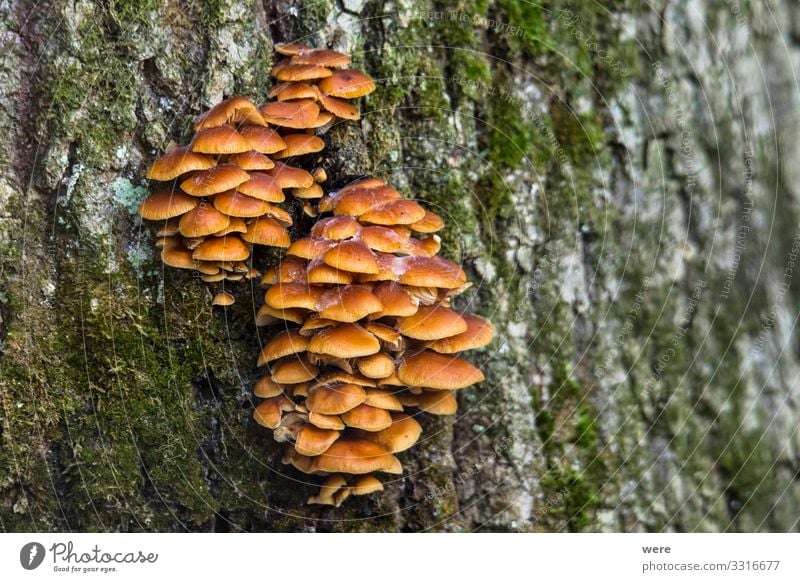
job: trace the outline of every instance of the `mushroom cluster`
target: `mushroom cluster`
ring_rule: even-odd
[[[299,43],[276,46],[278,52],[289,57],[275,65],[272,72],[282,82],[269,93],[271,101],[259,107],[244,97],[233,97],[222,102],[197,118],[194,127],[196,133],[188,145],[174,148],[153,163],[146,175],[148,179],[166,183],[166,187],[155,192],[142,202],[138,212],[145,219],[163,222],[157,234],[163,262],[172,267],[196,270],[204,282],[233,282],[261,276],[248,262],[254,244],[288,249],[291,241],[287,229],[293,222],[292,216],[278,205],[286,200],[286,191],[304,201],[306,212],[310,213],[310,201],[324,196],[320,183],[327,179],[324,170],[312,172],[286,164],[286,159],[322,151],[325,142],[314,132],[332,123],[335,118],[359,119],[358,109],[346,101],[374,91],[374,81],[359,72],[340,69],[350,63],[350,56],[330,50],[317,50]],[[213,305],[227,306],[234,302],[233,296],[223,292],[214,296]]]
[[[266,272],[261,282],[268,288],[256,322],[261,325],[279,325],[284,328],[263,347],[257,365],[270,368],[255,384],[254,396],[265,399],[255,408],[254,419],[274,431],[275,440],[290,443],[283,461],[308,474],[328,475],[319,492],[308,502],[338,506],[350,495],[366,494],[384,488],[374,473],[400,474],[403,466],[395,454],[410,448],[419,438],[423,429],[415,417],[420,411],[438,415],[453,415],[458,407],[454,392],[484,379],[482,372],[457,354],[490,343],[494,332],[488,320],[451,309],[451,298],[470,286],[461,267],[437,255],[441,239],[434,233],[445,226],[442,219],[376,177],[356,181],[321,198],[316,208],[320,217],[307,236],[292,243],[283,262]]]

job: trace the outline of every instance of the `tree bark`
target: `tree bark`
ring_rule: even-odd
[[[7,531],[797,531],[800,512],[798,433],[800,349],[797,343],[800,164],[797,65],[800,54],[799,10],[795,2],[670,1],[639,2],[358,0],[66,1],[0,0],[0,222],[0,527]],[[273,43],[294,40],[351,51],[358,67],[375,77],[379,89],[365,101],[363,121],[339,125],[325,135],[332,185],[366,174],[380,175],[445,217],[444,255],[463,264],[475,284],[458,302],[491,318],[498,332],[495,343],[470,357],[486,371],[487,381],[461,394],[456,418],[424,418],[424,440],[403,456],[404,476],[389,480],[383,494],[350,500],[338,510],[304,505],[316,482],[281,464],[281,446],[251,421],[255,356],[270,332],[253,324],[262,293],[257,286],[236,288],[237,303],[225,313],[210,310],[210,290],[193,276],[162,266],[153,251],[154,232],[134,214],[148,187],[143,171],[172,141],[186,143],[194,116],[228,95],[240,94],[262,102],[269,87]],[[255,258],[261,268],[276,258],[266,253]]]

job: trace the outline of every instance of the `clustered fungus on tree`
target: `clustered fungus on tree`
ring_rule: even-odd
[[[172,187],[149,196],[139,210],[144,218],[166,221],[158,234],[165,264],[199,271],[206,282],[257,277],[258,273],[247,264],[251,243],[286,248],[284,259],[264,273],[265,301],[257,313],[256,325],[282,327],[262,349],[256,365],[269,368],[255,383],[253,395],[262,400],[253,412],[256,422],[273,430],[275,440],[288,443],[284,461],[304,473],[327,476],[318,493],[307,502],[338,506],[350,495],[363,495],[384,489],[376,473],[402,474],[402,465],[396,454],[411,448],[423,433],[417,414],[452,415],[458,410],[454,392],[484,380],[482,372],[457,354],[489,344],[494,333],[488,320],[451,309],[450,300],[470,285],[462,268],[438,255],[443,219],[376,177],[362,178],[326,193],[323,186],[328,178],[324,169],[305,170],[278,161],[324,150],[324,141],[314,133],[336,119],[359,120],[359,110],[346,100],[368,95],[376,86],[365,74],[345,69],[351,58],[343,53],[286,43],[275,48],[284,58],[271,71],[280,83],[267,94],[272,101],[258,108],[244,98],[229,99],[198,118],[197,133],[189,146],[174,149],[153,164],[147,177],[172,183]],[[274,205],[284,201],[284,188],[302,202],[304,214],[317,219],[306,235],[292,242],[286,230],[293,216]],[[223,292],[214,297],[214,305],[231,305],[234,296]]]

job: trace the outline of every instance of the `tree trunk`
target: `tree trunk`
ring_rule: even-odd
[[[70,1],[0,0],[0,133],[4,144],[0,174],[0,525],[4,530],[143,531],[684,531],[797,530],[800,501],[798,420],[800,353],[797,341],[800,166],[797,64],[800,53],[800,10],[792,0],[615,2],[497,0],[448,2],[361,0]],[[234,308],[212,312],[209,288],[190,275],[162,266],[153,251],[154,231],[134,214],[148,187],[143,171],[172,141],[186,143],[194,116],[226,96],[241,94],[261,102],[268,91],[273,42],[293,40],[347,50],[379,88],[364,103],[364,120],[340,125],[325,135],[333,185],[363,174],[378,174],[445,217],[444,255],[463,264],[475,284],[458,302],[492,318],[498,333],[494,344],[470,357],[486,371],[487,381],[460,394],[460,413],[454,418],[424,418],[424,440],[402,456],[405,472],[378,495],[352,499],[339,509],[304,505],[317,481],[281,464],[281,446],[251,420],[255,356],[270,332],[253,324],[263,294],[256,285],[237,288]],[[265,253],[255,261],[262,268],[275,258]]]

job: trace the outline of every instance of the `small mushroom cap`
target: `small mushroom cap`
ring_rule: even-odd
[[[494,332],[491,322],[484,318],[470,314],[464,314],[463,317],[467,325],[467,330],[457,335],[450,337],[437,340],[430,343],[427,347],[437,352],[445,354],[450,354],[486,346],[493,340]]]
[[[295,405],[286,397],[282,395],[262,401],[254,410],[254,419],[261,425],[273,429],[277,428],[280,424],[283,411],[292,411]]]
[[[323,183],[327,181],[327,173],[324,167],[317,167],[311,172],[316,183]]]
[[[384,430],[392,425],[392,419],[390,413],[386,410],[370,406],[366,404],[361,404],[342,414],[341,417],[347,426],[366,431],[373,432]]]
[[[243,123],[254,125],[265,125],[265,121],[255,105],[247,99],[242,97],[234,97],[221,102],[195,120],[195,131],[198,131],[227,124],[236,125]]]
[[[178,233],[178,226],[179,222],[176,218],[172,218],[163,223],[163,224],[159,229],[156,234],[156,236],[161,237],[170,237]]]
[[[386,186],[386,182],[378,177],[367,177],[365,178],[357,179],[340,188],[338,192],[341,194],[358,189],[371,189],[378,188],[382,186]]]
[[[282,136],[286,144],[286,148],[272,155],[276,159],[281,159],[295,156],[299,156],[318,152],[324,149],[325,145],[324,141],[319,137],[315,135],[301,134],[290,134]]]
[[[375,90],[375,83],[371,78],[364,74],[357,71],[347,70],[337,70],[322,80],[318,85],[320,91],[324,94],[347,99],[351,99],[361,97],[369,94]]]
[[[267,127],[253,126],[246,126],[239,131],[248,141],[251,150],[264,154],[272,154],[284,149],[286,145],[281,136],[273,129]]]
[[[406,317],[411,316],[416,313],[419,307],[419,301],[407,292],[403,285],[390,281],[379,283],[373,288],[372,293],[379,299],[383,306],[382,310],[374,314],[375,319],[383,317]]]
[[[309,65],[314,65],[324,67],[338,67],[347,66],[352,61],[350,56],[333,50],[317,49],[304,49],[297,53],[290,61],[292,64]]]
[[[213,275],[201,274],[201,280],[207,283],[215,283],[226,279],[226,274],[223,270],[218,273]]]
[[[346,101],[332,96],[320,94],[318,98],[321,106],[327,111],[340,118],[351,120],[360,120],[360,113],[357,108]]]
[[[342,430],[345,428],[345,424],[341,420],[339,416],[333,415],[327,415],[311,411],[308,418],[310,423],[317,427],[325,429]]]
[[[244,240],[253,244],[257,244],[282,248],[288,248],[290,244],[290,238],[285,228],[269,217],[260,217],[249,225],[248,224],[246,232],[241,236]]]
[[[212,301],[212,305],[217,306],[229,306],[233,304],[235,300],[233,296],[229,294],[224,292],[220,292],[214,296]]]
[[[313,47],[300,43],[278,43],[274,45],[275,50],[280,54],[290,56],[296,55],[304,51],[310,51],[314,50]]]
[[[285,196],[280,186],[275,178],[263,172],[253,172],[249,174],[249,180],[241,184],[237,187],[237,191],[248,196],[269,202],[278,203],[285,201]]]
[[[266,304],[275,309],[288,309],[293,308],[314,309],[322,294],[323,290],[321,287],[308,285],[303,283],[279,283],[272,286],[265,294],[265,300]]]
[[[468,328],[467,323],[463,317],[454,311],[445,307],[436,305],[419,307],[415,314],[399,319],[397,330],[404,335],[411,338],[428,341],[451,337],[465,332]]]
[[[403,197],[396,189],[384,185],[368,188],[341,189],[338,193],[334,193],[334,214],[345,214],[358,217],[368,212],[374,208],[382,204],[401,199]]]
[[[318,100],[318,93],[314,86],[303,82],[285,82],[278,85],[269,91],[268,96],[270,99],[277,98],[278,101],[283,101],[299,99],[309,99]]]
[[[414,406],[427,413],[437,415],[452,415],[456,413],[458,406],[457,401],[453,393],[449,391],[439,390],[426,390],[415,396],[415,404],[407,404]]]
[[[359,240],[348,240],[339,243],[324,254],[322,258],[324,262],[334,268],[353,273],[375,274],[379,272],[379,267],[377,258],[372,251],[366,244]]]
[[[351,487],[352,494],[358,496],[369,494],[385,490],[383,485],[374,475],[363,475],[356,478]]]
[[[389,227],[385,226],[368,226],[362,228],[360,232],[360,239],[372,249],[378,251],[388,253],[392,253],[401,251],[407,247],[410,237],[410,232],[407,228],[400,226]]]
[[[237,166],[232,164],[222,164],[197,173],[192,176],[181,183],[181,187],[185,192],[194,196],[207,196],[228,190],[237,188],[241,184],[247,181],[250,177],[248,173]]]
[[[315,458],[299,454],[292,446],[286,449],[282,462],[285,464],[290,464],[300,471],[307,474],[312,474],[316,472],[313,466]],[[312,503],[311,498],[308,503]]]
[[[316,377],[319,372],[318,368],[314,365],[302,359],[296,357],[292,357],[281,361],[276,364],[271,366],[272,379],[279,384],[297,384],[309,381]]]
[[[346,359],[366,356],[376,353],[380,350],[380,344],[377,338],[362,327],[351,323],[345,323],[332,328],[328,328],[320,332],[310,339],[308,350],[313,353],[333,356],[333,357]]]
[[[355,384],[346,383],[327,386],[319,386],[312,389],[306,401],[306,405],[311,412],[326,415],[340,415],[363,403],[366,399],[366,394],[363,388]]]
[[[175,268],[188,269],[195,269],[196,263],[191,250],[187,249],[181,245],[170,245],[163,248],[161,254],[162,261],[167,265]]]
[[[250,254],[249,249],[241,239],[234,235],[230,235],[223,237],[216,237],[208,238],[198,245],[194,250],[192,255],[194,260],[213,261],[239,261],[246,260]]]
[[[254,150],[252,150],[245,152],[232,155],[228,158],[228,162],[236,165],[247,171],[251,171],[268,170],[273,168],[275,164],[264,154]]]
[[[307,188],[292,188],[292,195],[297,198],[305,200],[310,200],[322,198],[324,194],[322,188],[319,184],[315,183]],[[315,216],[317,214],[308,214],[311,216]]]
[[[242,218],[238,217],[229,217],[229,223],[227,227],[221,230],[213,233],[215,237],[224,236],[231,233],[245,233],[247,230],[247,226],[245,222]]]
[[[321,295],[316,307],[321,317],[345,323],[352,323],[383,309],[383,304],[366,286],[358,285],[345,285],[347,286],[333,288],[326,291]]]
[[[165,220],[179,216],[190,211],[198,205],[197,200],[186,194],[178,190],[163,190],[150,195],[140,204],[138,212],[144,219],[151,220]]]
[[[202,153],[219,155],[243,153],[251,150],[248,140],[243,136],[233,127],[229,125],[223,125],[216,127],[201,130],[195,134],[190,145],[192,151]]]
[[[322,127],[332,122],[334,118],[334,115],[326,111],[321,111],[315,119],[306,129],[314,129]]]
[[[364,388],[368,398],[365,400],[365,404],[378,408],[393,411],[403,411],[403,406],[399,399],[394,392],[378,388]]]
[[[422,433],[422,428],[418,422],[410,415],[403,413],[396,413],[391,415],[391,423],[388,427],[377,432],[368,433],[363,435],[363,437],[379,444],[391,452],[394,453],[405,451],[415,444],[419,439]]]
[[[355,218],[345,215],[326,217],[319,221],[311,228],[311,236],[333,240],[340,240],[350,238],[356,235],[362,228],[361,224]]]
[[[307,279],[310,284],[322,284],[345,285],[352,283],[353,277],[350,273],[345,272],[316,261],[309,266],[307,273]]]
[[[308,345],[308,339],[300,335],[299,331],[294,329],[283,331],[270,340],[262,349],[256,365],[261,366],[276,359],[295,354],[305,352]]]
[[[212,202],[214,207],[221,212],[231,217],[250,218],[259,217],[267,213],[272,207],[268,202],[243,194],[236,190],[228,190],[213,197]]]
[[[358,360],[357,365],[358,369],[365,377],[379,379],[386,378],[392,375],[395,370],[394,360],[386,354],[381,352]]]
[[[319,428],[311,424],[306,424],[299,431],[295,444],[295,448],[298,453],[308,456],[315,456],[323,453],[340,437],[341,433],[337,430]]]
[[[466,284],[466,275],[460,267],[451,261],[438,257],[424,257],[410,256],[400,258],[402,265],[400,277],[400,282],[406,285],[421,287],[434,287],[448,289],[456,289]]]
[[[318,385],[325,385],[339,383],[350,383],[365,387],[376,387],[376,381],[359,375],[336,370],[338,371],[325,372],[318,380]]]
[[[336,245],[334,241],[313,237],[304,237],[293,242],[287,252],[288,255],[310,260],[314,260],[322,257],[325,253]]]
[[[314,470],[334,473],[338,472],[352,474],[364,474],[379,471],[389,471],[394,472],[397,468],[397,460],[394,456],[379,445],[370,441],[362,439],[339,439],[323,454],[315,457],[312,466]]]
[[[404,347],[404,340],[400,333],[388,326],[377,322],[369,322],[366,326],[367,330],[377,336],[382,343],[386,345],[386,347],[392,351],[398,351]]]
[[[410,228],[416,232],[428,234],[440,231],[444,226],[444,220],[438,215],[430,211],[425,211],[424,217],[418,221],[411,224]]]
[[[277,126],[298,129],[306,129],[313,123],[320,113],[319,107],[316,102],[310,99],[302,99],[293,101],[281,101],[268,103],[262,106],[262,110],[268,122]]]
[[[338,506],[342,497],[336,496],[344,490],[347,480],[341,475],[330,475],[320,487],[319,495],[308,497],[307,504],[316,504]]]
[[[275,323],[288,321],[299,324],[303,322],[304,315],[303,310],[297,309],[275,309],[264,303],[259,309],[256,316],[256,325],[259,326],[269,325]]]
[[[190,238],[207,236],[218,232],[228,227],[230,223],[230,218],[216,210],[214,207],[206,203],[201,203],[200,205],[183,215],[179,222],[179,230],[182,235]]]
[[[425,215],[425,211],[419,204],[411,200],[404,199],[390,201],[373,208],[359,217],[359,221],[380,225],[405,225],[412,224],[422,219]]]
[[[271,73],[280,81],[301,81],[321,79],[331,76],[332,71],[324,67],[313,65],[295,64],[280,62],[273,67]]]
[[[293,257],[288,257],[280,262],[277,268],[271,268],[266,271],[261,281],[263,285],[271,285],[279,282],[286,283],[303,282],[305,278],[307,263],[305,260]]]
[[[409,386],[423,387],[432,389],[447,390],[461,389],[484,380],[484,374],[477,368],[467,361],[461,358],[441,354],[428,350],[423,350],[404,359],[398,367],[398,378]]]
[[[263,375],[254,383],[253,395],[259,398],[270,398],[283,394],[283,387],[273,381],[269,375]]]
[[[314,183],[313,176],[305,170],[284,164],[281,162],[276,162],[274,168],[267,172],[276,179],[282,188],[310,188]]]
[[[158,159],[150,166],[146,174],[146,178],[159,181],[170,181],[188,172],[206,170],[214,167],[216,163],[213,157],[204,154],[192,152],[190,148],[187,146],[174,148]]]

